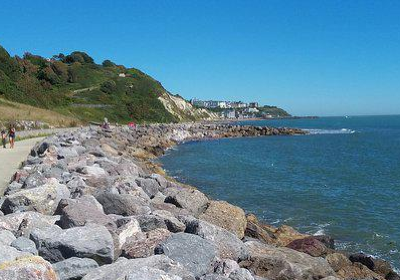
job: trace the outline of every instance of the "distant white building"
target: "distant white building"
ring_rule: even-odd
[[[126,75],[125,73],[121,73],[120,72],[119,77],[124,77],[125,79]]]
[[[249,107],[245,109],[245,112],[250,113],[257,113],[260,111],[256,108],[252,107]]]
[[[225,110],[222,114],[223,117],[227,119],[235,119],[236,117],[236,111],[234,110]]]

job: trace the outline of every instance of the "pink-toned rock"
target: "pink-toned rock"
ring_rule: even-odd
[[[316,239],[311,236],[302,239],[298,239],[293,241],[289,243],[286,247],[290,248],[294,250],[308,254],[314,257],[319,257],[324,256],[328,253],[328,249],[323,243]]]

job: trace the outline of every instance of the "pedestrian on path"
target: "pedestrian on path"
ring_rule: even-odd
[[[6,139],[7,135],[5,130],[4,127],[1,131],[1,139],[3,147],[4,148],[6,148]]]
[[[10,123],[8,135],[9,135],[10,148],[13,149],[14,147],[15,139],[16,135],[16,131],[14,126],[11,124]]]

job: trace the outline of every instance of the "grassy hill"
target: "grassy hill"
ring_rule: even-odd
[[[96,121],[102,121],[105,116],[112,122],[126,123],[131,121],[140,122],[176,122],[184,120],[196,120],[202,118],[212,118],[213,115],[203,111],[199,112],[183,99],[178,102],[166,91],[160,83],[148,75],[135,68],[127,68],[121,65],[117,65],[109,60],[105,60],[101,65],[95,63],[89,55],[83,52],[74,52],[68,55],[60,54],[47,59],[37,55],[26,53],[21,57],[11,57],[5,49],[0,46],[0,98],[7,100],[57,112],[57,116],[66,116],[66,120],[77,120],[81,122]],[[183,111],[176,105],[182,102],[186,104]]]
[[[80,120],[72,117],[69,117],[53,111],[32,106],[10,101],[0,98],[0,124],[4,125],[15,120],[23,120],[40,121],[52,126],[59,127],[66,127],[75,126],[80,124]]]

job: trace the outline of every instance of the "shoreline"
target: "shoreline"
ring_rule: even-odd
[[[51,221],[44,227],[31,217],[32,226],[25,235],[34,242],[41,257],[53,264],[49,270],[62,266],[69,268],[70,249],[74,252],[72,256],[90,258],[98,263],[82,279],[87,280],[127,277],[133,273],[131,267],[137,268],[137,262],[151,270],[157,269],[184,279],[218,279],[202,277],[209,275],[223,279],[310,279],[364,279],[370,277],[377,279],[395,279],[396,274],[387,263],[359,254],[346,255],[334,250],[334,240],[328,236],[312,236],[300,233],[288,226],[283,225],[278,228],[259,222],[256,216],[224,201],[214,200],[193,187],[178,182],[168,176],[158,163],[153,162],[168,149],[183,142],[236,137],[257,137],[285,135],[302,135],[307,133],[299,129],[236,125],[212,123],[192,123],[188,124],[165,124],[141,126],[136,130],[130,130],[122,127],[106,130],[88,128],[48,137],[33,149],[22,169],[17,172],[7,190],[6,195],[0,204],[5,216],[0,217],[0,229],[5,228],[17,237],[21,223],[7,224],[4,220],[11,216],[25,217],[31,211],[41,213],[41,220]],[[66,240],[59,237],[79,231],[78,237],[90,239],[96,231],[99,239],[104,241],[101,248],[81,248],[70,239]],[[182,264],[182,270],[176,271],[166,264],[172,261]],[[235,267],[228,274],[221,273],[227,265]],[[380,263],[384,271],[370,265]],[[247,277],[235,278],[238,273]],[[116,261],[120,255],[126,259]],[[57,214],[60,220],[53,221]],[[57,232],[57,237],[50,233]],[[0,277],[2,272],[0,263]]]

